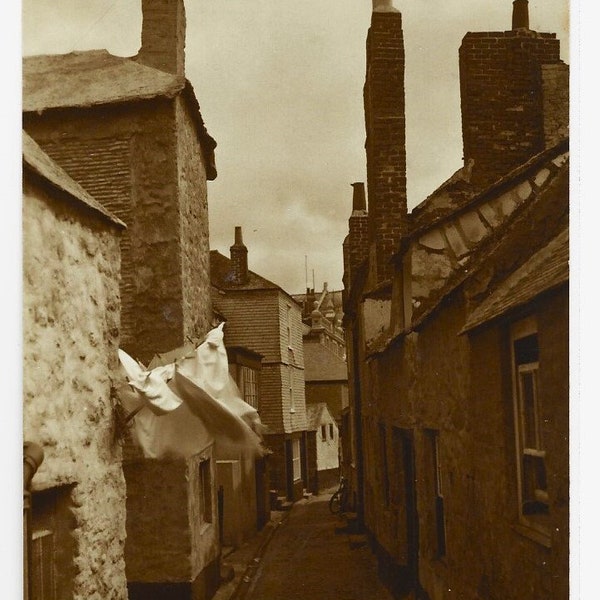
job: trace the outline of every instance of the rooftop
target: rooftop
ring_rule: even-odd
[[[55,162],[51,159],[27,133],[22,131],[22,150],[24,167],[29,169],[44,179],[55,188],[64,192],[79,204],[93,211],[93,212],[121,228],[126,228],[125,224],[91,196],[81,185],[74,180]]]
[[[473,329],[503,314],[512,309],[525,305],[544,292],[548,291],[566,283],[569,279],[569,234],[567,229],[562,232],[503,281],[492,293],[471,312],[464,327],[463,332]]]

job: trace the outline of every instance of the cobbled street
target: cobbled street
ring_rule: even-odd
[[[255,570],[247,579],[245,592],[238,590],[236,597],[252,600],[298,600],[313,597],[323,600],[391,600],[391,596],[378,580],[376,561],[363,537],[350,535],[341,530],[344,524],[340,518],[330,513],[328,507],[329,493],[296,502],[288,516],[276,530]]]

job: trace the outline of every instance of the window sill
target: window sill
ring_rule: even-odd
[[[296,413],[295,409],[290,409],[289,413],[291,414],[295,414]]]
[[[547,548],[552,548],[551,539],[549,532],[543,531],[536,529],[531,526],[526,525],[522,523],[517,523],[512,526],[512,529],[522,536],[526,537],[535,542]]]

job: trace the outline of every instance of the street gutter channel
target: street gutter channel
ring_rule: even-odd
[[[269,529],[264,535],[251,560],[247,565],[245,570],[241,577],[239,582],[229,600],[241,600],[246,596],[253,586],[254,580],[260,569],[262,557],[264,556],[268,545],[278,528],[285,523],[288,518],[291,511],[287,510],[282,516],[280,520],[270,522],[264,527]]]

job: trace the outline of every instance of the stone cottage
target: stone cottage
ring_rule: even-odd
[[[35,598],[111,599],[127,600],[127,592],[123,554],[125,542],[125,482],[122,469],[116,403],[111,391],[118,364],[120,241],[126,226],[62,170],[25,132],[23,138],[23,437],[43,448],[44,459],[32,482],[30,560],[36,563],[30,571],[28,591]],[[98,491],[102,489],[102,502],[98,501]]]
[[[406,188],[405,178],[402,16],[388,3],[375,3],[367,44],[367,76],[365,86],[365,114],[367,123],[368,211],[363,186],[356,183],[348,234],[344,244],[345,320],[350,376],[351,465],[348,473],[358,502],[357,513],[380,560],[383,574],[397,597],[459,598],[568,598],[569,565],[568,440],[568,221],[569,215],[568,66],[560,61],[556,35],[529,30],[527,0],[514,0],[511,30],[466,34],[459,52],[465,165],[408,214],[405,208]],[[383,231],[391,236],[391,249],[385,246]]]
[[[215,179],[214,149],[216,144],[205,128],[194,89],[185,76],[185,13],[183,0],[142,0],[143,21],[141,50],[132,58],[116,57],[103,50],[24,58],[23,70],[23,127],[66,172],[108,209],[128,225],[121,242],[122,349],[147,365],[154,355],[181,347],[188,339],[201,339],[212,326],[209,268],[207,181]],[[187,461],[153,461],[142,459],[134,446],[127,445],[124,466],[127,483],[127,527],[126,562],[130,598],[156,598],[169,592],[196,598],[210,597],[219,583],[219,544],[216,518],[215,467],[210,447]]]

